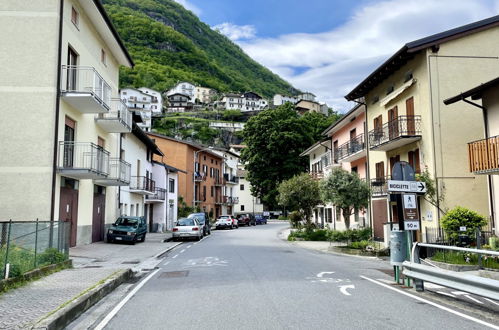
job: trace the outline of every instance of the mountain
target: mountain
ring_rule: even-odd
[[[187,81],[223,92],[235,92],[254,91],[266,97],[271,97],[274,93],[295,94],[297,90],[277,75],[253,60],[229,39],[202,22],[194,14],[172,0],[102,0],[110,17],[136,64],[133,69],[121,68],[121,87],[132,86],[137,87],[144,86],[162,91],[170,88],[179,81]]]

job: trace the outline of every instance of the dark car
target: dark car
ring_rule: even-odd
[[[208,216],[204,213],[192,213],[188,215],[188,218],[197,218],[197,219],[199,223],[203,228],[203,236],[210,235],[211,233],[211,225]]]
[[[111,225],[107,232],[107,241],[110,242],[120,241],[125,242],[130,242],[133,244],[138,241],[142,242],[146,239],[147,228],[146,221],[144,217],[129,216],[120,216],[115,223]]]
[[[253,214],[242,214],[238,215],[238,222],[239,226],[247,225],[246,226],[256,225],[255,216],[254,218]]]
[[[260,225],[265,224],[267,224],[267,218],[262,215],[255,215],[255,220],[257,225],[260,224]]]

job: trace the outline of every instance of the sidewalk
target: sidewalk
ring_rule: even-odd
[[[65,320],[77,316],[120,284],[130,278],[133,272],[143,272],[155,268],[160,261],[159,256],[181,243],[167,242],[162,242],[171,237],[171,234],[148,233],[145,242],[133,245],[117,244],[109,244],[102,242],[76,247],[70,249],[70,257],[73,261],[74,269],[68,269],[49,275],[20,288],[12,290],[0,295],[0,329],[21,329],[38,328],[49,329],[56,325],[62,325]]]

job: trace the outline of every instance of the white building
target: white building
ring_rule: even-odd
[[[125,88],[120,90],[120,93],[122,101],[125,102],[128,108],[140,114],[142,118],[143,122],[138,124],[139,127],[145,131],[149,132],[151,129],[151,121],[152,115],[151,108],[152,110],[153,100],[155,99],[153,95],[147,94],[138,89],[130,88]]]
[[[151,113],[153,117],[156,116],[161,116],[163,111],[163,98],[160,92],[154,90],[149,88],[143,87],[142,87],[137,89],[141,91],[141,92],[152,96],[150,107]]]
[[[296,97],[285,96],[280,94],[276,94],[273,98],[273,105],[275,106],[279,106],[289,102],[293,104],[297,103],[300,100]]]
[[[297,100],[303,100],[307,101],[316,102],[316,95],[310,92],[306,92],[297,96]]]
[[[222,166],[223,185],[222,190],[222,196],[223,202],[222,207],[221,214],[233,214],[236,208],[239,201],[238,192],[238,184],[239,180],[237,176],[238,167],[239,163],[239,155],[235,153],[225,149],[213,149],[212,151],[217,154],[221,156],[224,160]]]
[[[250,111],[259,111],[263,110],[268,107],[268,101],[264,99],[259,95],[253,92],[247,92],[243,94],[236,94],[232,93],[224,94],[221,100],[217,102],[217,107],[227,110],[239,110],[243,112]]]
[[[186,82],[179,82],[181,83],[177,83],[174,87],[167,91],[167,96],[178,93],[181,94],[187,95],[189,97],[191,102],[195,102],[195,97],[196,85],[195,87],[192,83]]]
[[[198,101],[197,100],[203,104],[209,104],[211,103],[214,96],[216,96],[217,92],[213,89],[205,87],[197,86],[195,88],[193,103],[194,102]]]
[[[250,182],[246,180],[246,171],[242,165],[240,165],[237,173],[238,181],[239,181],[236,187],[239,203],[235,205],[234,210],[235,214],[241,213],[245,213],[262,214],[264,210],[264,207],[260,199],[256,197],[251,194],[251,186]]]

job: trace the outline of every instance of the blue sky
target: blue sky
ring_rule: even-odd
[[[276,73],[301,90],[313,92],[322,101],[343,113],[354,105],[349,103],[343,97],[380,64],[407,42],[429,35],[499,14],[499,0],[296,0],[175,0],[197,15],[203,21],[227,36],[243,48],[250,56]]]

